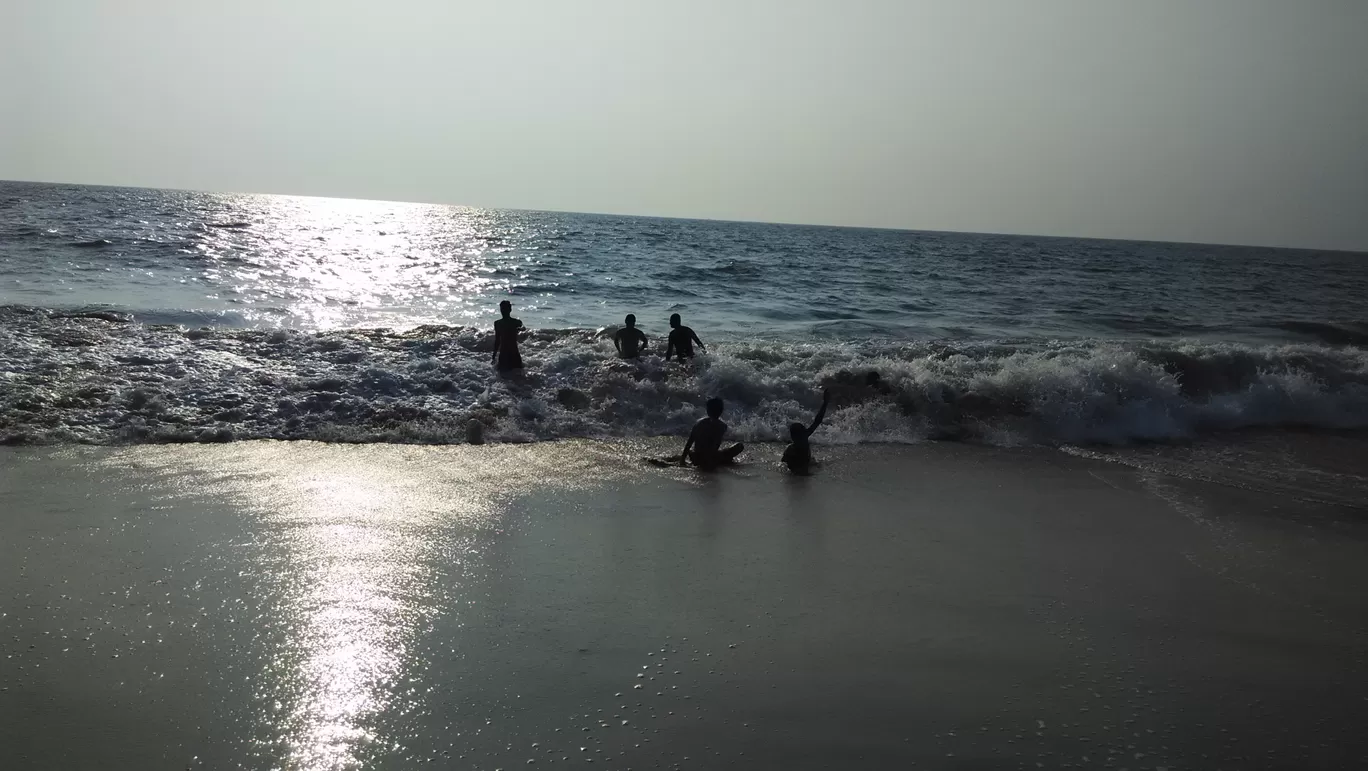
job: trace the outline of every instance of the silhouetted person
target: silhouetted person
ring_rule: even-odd
[[[612,340],[621,357],[629,359],[638,357],[641,349],[648,345],[647,336],[635,326],[636,318],[634,314],[628,314],[625,318],[625,326],[617,331]]]
[[[666,362],[670,359],[672,354],[677,354],[680,360],[694,357],[693,342],[697,344],[706,353],[706,347],[690,327],[682,326],[680,314],[676,313],[670,316],[669,323],[671,329],[669,333],[665,358]]]
[[[720,465],[733,463],[735,458],[745,447],[739,443],[722,449],[722,441],[728,426],[720,419],[725,403],[719,398],[711,398],[706,403],[707,417],[699,420],[693,427],[680,457],[680,464],[692,463],[697,467],[707,470],[712,469]]]
[[[505,300],[500,303],[501,318],[495,321],[494,325],[495,333],[495,348],[493,360],[498,370],[504,372],[522,369],[523,365],[517,345],[518,332],[523,328],[523,323],[518,319],[511,316],[511,301]]]
[[[799,423],[791,423],[789,427],[792,442],[786,447],[781,460],[793,473],[804,474],[808,473],[812,460],[809,438],[821,424],[826,412],[830,396],[829,391],[824,390],[822,404],[811,426],[805,426]]]

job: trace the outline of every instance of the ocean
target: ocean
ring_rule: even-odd
[[[824,227],[484,209],[389,202],[0,182],[0,442],[11,444],[214,442],[263,438],[359,442],[457,443],[478,420],[489,442],[680,435],[701,413],[703,400],[721,395],[733,434],[744,440],[781,440],[788,421],[809,419],[825,386],[834,389],[833,409],[818,439],[828,443],[905,442],[945,439],[1005,445],[1124,445],[1183,442],[1238,429],[1337,431],[1368,426],[1368,255],[1268,248]],[[492,323],[504,298],[527,326],[524,376],[503,378],[491,368]],[[670,313],[680,313],[709,347],[691,364],[665,364],[659,356]],[[634,362],[617,359],[609,335],[628,312],[636,315],[654,353]],[[879,389],[861,385],[870,370],[882,376]]]

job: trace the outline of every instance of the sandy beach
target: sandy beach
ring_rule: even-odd
[[[1193,480],[1108,457],[943,444],[818,448],[826,464],[811,478],[788,477],[775,468],[778,447],[751,448],[752,463],[711,475],[639,463],[675,444],[570,442],[442,447],[253,442],[214,446],[0,448],[0,766],[16,769],[285,769],[582,767],[587,768],[1119,768],[1142,769],[1361,768],[1368,760],[1368,524],[1351,491],[1319,500],[1290,487],[1241,488],[1221,479]]]

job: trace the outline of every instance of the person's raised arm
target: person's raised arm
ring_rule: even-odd
[[[615,348],[620,355],[621,352],[621,344],[622,330],[618,330],[613,337],[613,341]]]
[[[639,330],[636,331],[639,337],[641,346],[644,350],[649,344],[647,336]]]
[[[668,362],[671,357],[675,347],[675,342],[674,335],[670,334],[667,338],[667,345],[664,358]]]
[[[829,391],[824,389],[823,394],[823,400],[820,408],[815,417],[814,421],[807,430],[809,437],[819,427],[823,420],[829,403]]]
[[[698,337],[694,331],[690,328],[690,334],[694,342],[706,353],[706,347],[702,341]]]

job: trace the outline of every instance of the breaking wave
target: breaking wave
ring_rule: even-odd
[[[690,365],[666,364],[654,355],[637,361],[618,360],[604,331],[531,329],[522,345],[527,374],[501,379],[490,367],[491,334],[481,328],[426,326],[403,332],[369,329],[312,332],[141,324],[112,313],[78,313],[0,306],[0,442],[12,444],[222,441],[264,438],[356,442],[456,443],[475,431],[487,441],[532,441],[571,437],[622,437],[682,434],[701,413],[704,400],[718,395],[727,401],[726,421],[741,440],[781,440],[789,421],[810,419],[824,385],[833,391],[832,409],[819,437],[826,443],[895,442],[947,439],[1004,444],[1121,444],[1186,440],[1209,432],[1250,428],[1368,429],[1368,351],[1317,344],[1257,345],[1187,341],[1116,342],[1104,340],[838,343],[719,343]],[[871,386],[865,380],[871,370],[881,375]]]

